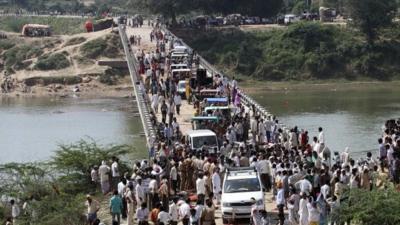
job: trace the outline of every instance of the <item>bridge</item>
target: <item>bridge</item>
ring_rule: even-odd
[[[140,49],[145,49],[146,52],[150,52],[155,50],[155,44],[151,42],[149,38],[152,28],[147,26],[142,28],[132,28],[122,25],[118,25],[119,32],[123,46],[132,82],[143,127],[146,138],[150,158],[152,157],[154,152],[153,147],[161,137],[158,136],[156,125],[153,123],[152,119],[153,115],[157,117],[157,121],[161,121],[161,115],[152,111],[150,98],[149,97],[144,89],[143,77],[138,73],[139,69],[139,65],[134,53]],[[189,105],[186,101],[182,101],[180,116],[176,116],[179,126],[184,136],[192,127],[190,121],[194,114],[194,110],[193,105]],[[251,97],[241,91],[241,104],[250,109],[253,109],[259,115],[266,118],[269,117],[275,117],[269,111],[258,103]],[[200,67],[205,69],[213,75],[218,74],[227,77],[222,72],[217,69],[208,62],[203,57],[199,56],[199,60]],[[268,192],[265,196],[266,208],[268,212],[278,213],[272,200],[272,193]],[[141,46],[131,46],[129,42],[128,36],[141,34],[142,42]],[[280,123],[280,126],[283,132],[289,133],[289,129],[284,124]],[[163,32],[172,34],[175,39],[181,40],[168,30],[164,28]],[[217,218],[221,218],[221,213],[218,209],[216,213]],[[188,49],[192,48],[182,41],[182,42]],[[221,224],[222,220],[217,220],[217,224]]]
[[[144,44],[144,48],[148,47],[147,51],[155,51],[155,43],[153,47],[147,40],[152,28],[136,28],[124,27],[124,25],[118,25],[119,32],[123,46],[130,75],[133,85],[135,94],[138,100],[137,102],[144,130],[146,135],[148,147],[152,145],[157,138],[156,129],[150,120],[152,110],[150,105],[151,105],[149,97],[145,92],[146,91],[140,89],[141,85],[144,86],[142,78],[138,72],[139,68],[138,62],[134,54],[139,47],[129,45],[128,34],[135,35],[139,29],[142,34],[146,34],[147,36],[142,37]],[[241,90],[241,104],[249,108],[254,107],[256,113],[262,117],[266,118],[275,116],[264,107],[258,103],[251,97]],[[184,127],[183,131],[189,130],[188,124],[190,123],[190,119],[194,113],[193,107],[188,105],[186,101],[183,101],[181,108],[182,113],[178,119],[178,123]],[[201,56],[198,56],[200,61],[200,67],[205,69],[213,76],[217,74],[227,77],[226,75],[217,69]],[[177,40],[181,40],[181,41],[187,49],[194,50],[178,37],[164,27],[163,29],[163,33],[170,33]],[[284,124],[280,122],[279,125],[284,132],[289,133],[289,128]],[[160,118],[160,114],[156,115],[161,119]]]

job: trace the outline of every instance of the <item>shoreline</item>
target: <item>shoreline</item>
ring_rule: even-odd
[[[272,81],[259,81],[251,79],[247,80],[239,80],[239,86],[246,91],[246,93],[254,94],[260,91],[269,92],[274,92],[297,91],[301,92],[324,91],[360,91],[368,89],[369,90],[374,89],[378,90],[388,88],[386,89],[397,88],[400,86],[400,80],[388,81],[357,81],[335,80],[324,80],[302,81],[284,81],[280,82]]]
[[[377,90],[387,89],[389,90],[400,87],[400,80],[392,81],[361,81],[327,80],[301,81],[285,81],[281,82],[271,81],[259,81],[250,79],[248,80],[240,80],[239,85],[246,93],[255,94],[261,91],[264,92],[284,92],[291,91],[302,92],[325,91],[350,91]],[[98,82],[84,83],[79,84],[80,92],[74,92],[73,89],[76,85],[63,85],[53,84],[45,86],[39,85],[30,86],[31,92],[25,93],[20,90],[16,90],[9,93],[1,93],[0,98],[37,97],[70,97],[76,95],[89,98],[102,97],[128,98],[133,96],[133,88],[131,84],[104,85]]]
[[[24,92],[21,90],[19,88],[8,93],[0,93],[0,98],[16,98],[23,97],[21,98],[50,97],[55,97],[66,98],[74,96],[89,98],[103,98],[107,97],[114,98],[130,98],[134,96],[132,84],[105,85],[98,82],[90,83],[83,83],[76,85],[67,85],[53,84],[45,86],[40,85],[36,85],[29,87],[29,92]],[[74,87],[79,85],[79,92],[74,92]]]

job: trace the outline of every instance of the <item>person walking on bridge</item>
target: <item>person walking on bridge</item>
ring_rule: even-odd
[[[175,92],[175,94],[173,100],[176,107],[176,111],[177,115],[180,115],[180,110],[181,104],[182,102],[181,97],[178,92]]]

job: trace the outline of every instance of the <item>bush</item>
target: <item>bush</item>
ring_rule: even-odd
[[[3,57],[5,65],[6,70],[17,70],[24,69],[25,67],[23,63],[23,61],[31,58],[37,57],[44,53],[43,52],[43,51],[40,47],[27,45],[19,45],[21,46],[16,46],[12,47],[6,51],[4,52]]]
[[[70,63],[68,59],[67,58],[65,53],[55,53],[53,54],[45,55],[38,58],[38,60],[34,68],[40,70],[57,70],[66,68],[70,66]]]
[[[26,85],[31,86],[33,86],[37,84],[46,85],[44,86],[51,84],[62,84],[69,85],[78,84],[82,82],[82,78],[78,76],[61,76],[59,77],[34,77],[25,79],[25,81]]]
[[[110,34],[103,38],[98,38],[93,40],[86,43],[81,46],[80,50],[83,56],[92,59],[96,59],[102,56],[110,58],[114,58],[123,55],[121,54],[122,46],[119,36],[115,34]]]
[[[231,72],[244,76],[254,77],[256,79],[285,80],[324,79],[365,77],[383,80],[389,79],[398,75],[400,67],[400,42],[398,38],[400,27],[395,25],[392,30],[385,30],[382,34],[382,40],[371,47],[367,44],[363,36],[359,32],[346,28],[329,25],[324,25],[317,22],[301,22],[290,25],[287,29],[272,29],[267,31],[247,32],[232,29],[214,30],[205,32],[197,31],[195,36],[181,30],[175,32],[198,52],[212,63],[225,72]]]
[[[15,43],[12,41],[8,39],[0,39],[0,53],[4,51],[5,50],[7,50],[15,46]]]
[[[59,173],[63,187],[63,191],[74,193],[86,192],[87,193],[91,191],[91,182],[90,171],[94,165],[99,165],[104,160],[110,160],[113,156],[120,157],[126,154],[133,149],[126,145],[104,146],[97,145],[94,141],[88,141],[82,140],[74,144],[66,145],[60,145],[50,163]],[[120,167],[121,174],[126,172],[131,173],[130,168],[122,160],[119,165]]]
[[[23,202],[28,202],[29,206],[28,210],[21,214],[18,219],[20,224],[30,224],[53,225],[65,224],[66,225],[85,225],[86,221],[83,215],[85,211],[84,200],[85,202],[85,194],[94,192],[91,183],[91,179],[90,172],[93,165],[100,165],[102,160],[110,160],[112,156],[121,157],[133,149],[129,147],[116,145],[112,146],[101,146],[92,141],[88,141],[82,140],[75,144],[61,145],[51,160],[45,163],[28,163],[24,164],[12,163],[0,165],[0,187],[1,195],[19,199]],[[120,160],[120,173],[131,172],[126,163]],[[4,214],[2,214],[4,208],[0,204],[0,220],[4,222]],[[34,217],[29,209],[34,209],[35,215]]]
[[[80,50],[83,56],[91,59],[95,59],[99,57],[102,53],[103,54],[107,46],[106,40],[102,38],[98,38],[98,39],[93,40],[86,43],[80,47]]]
[[[69,39],[64,45],[64,47],[73,45],[77,45],[82,43],[86,41],[86,38],[82,37],[76,37]]]

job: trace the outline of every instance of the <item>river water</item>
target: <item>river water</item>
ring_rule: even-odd
[[[72,143],[78,141],[82,138],[89,137],[103,144],[129,144],[136,147],[130,158],[147,158],[147,151],[145,147],[145,138],[140,135],[143,131],[140,119],[134,112],[134,103],[129,99],[118,99],[106,98],[96,99],[74,98],[0,98],[0,163],[9,162],[23,162],[49,159],[59,143]],[[289,126],[298,126],[309,131],[311,137],[317,134],[317,128],[321,125],[325,129],[326,142],[332,151],[341,151],[348,145],[354,155],[358,152],[376,151],[377,139],[381,133],[381,127],[386,119],[400,117],[400,90],[373,89],[375,90],[341,91],[304,91],[282,92],[260,92],[253,97],[278,117],[281,121]]]
[[[383,89],[363,90],[356,90],[336,91],[332,90],[316,91],[262,92],[253,97],[272,113],[277,116],[280,121],[290,127],[297,126],[309,131],[310,140],[318,134],[317,130],[319,126],[323,127],[327,146],[333,151],[343,151],[345,147],[349,147],[351,153],[355,156],[364,156],[366,151],[370,151],[375,154],[377,153],[377,140],[382,133],[382,126],[387,119],[396,118],[400,118],[400,90],[393,88],[389,89],[381,88]]]
[[[139,135],[144,132],[139,117],[135,116],[134,104],[131,99],[114,99],[110,98],[100,99],[68,98],[0,98],[0,163],[9,162],[22,162],[44,160],[48,159],[57,148],[59,144],[68,144],[76,142],[83,138],[88,139],[90,138],[104,145],[113,144],[129,144],[135,146],[136,150],[131,155],[132,158],[140,158],[147,157],[145,146],[144,137]]]

